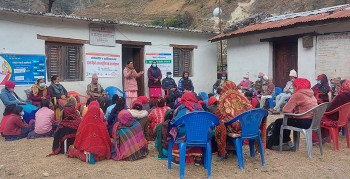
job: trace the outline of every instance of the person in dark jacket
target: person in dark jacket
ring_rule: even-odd
[[[183,73],[183,77],[179,80],[178,87],[182,92],[194,92],[194,87],[192,81],[189,77],[189,72],[185,71]]]
[[[168,90],[170,96],[174,96],[179,95],[180,92],[178,90],[177,85],[175,81],[172,77],[172,73],[171,72],[167,72],[167,76],[162,81],[162,87],[164,90]]]
[[[217,79],[217,80],[213,86],[214,90],[215,88],[215,93],[221,94],[220,93],[223,85],[227,80],[227,74],[225,72],[221,72],[223,73],[220,73],[221,78],[219,79]]]
[[[150,100],[155,99],[162,96],[161,87],[161,83],[162,75],[161,71],[157,66],[157,62],[155,61],[153,61],[151,66],[148,70],[147,74],[148,76],[148,80],[149,94]]]
[[[11,81],[7,81],[5,84],[5,89],[4,87],[1,91],[1,96],[0,94],[1,99],[5,106],[16,104],[14,105],[23,105],[27,103],[19,97],[14,91],[15,86],[15,82]]]
[[[60,99],[66,100],[67,94],[68,94],[66,89],[60,84],[60,80],[58,76],[56,75],[55,75],[51,77],[51,83],[49,87],[49,90],[51,97],[56,97],[57,100]]]

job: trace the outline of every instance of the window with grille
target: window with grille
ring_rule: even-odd
[[[83,76],[82,53],[82,44],[76,44],[56,43],[46,42],[46,60],[48,77],[49,79],[54,75],[59,76],[61,81],[83,81]]]
[[[182,75],[184,71],[188,71],[190,74],[191,77],[192,75],[192,63],[193,49],[187,48],[174,48],[173,51],[173,73],[174,77],[182,77]]]

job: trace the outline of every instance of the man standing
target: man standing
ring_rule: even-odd
[[[105,90],[103,88],[98,82],[98,78],[97,74],[93,74],[92,76],[92,80],[90,84],[88,85],[87,86],[87,92],[86,90],[87,95],[92,97],[97,98],[100,103],[100,105],[103,111],[106,112],[107,107],[110,105],[111,101],[111,99],[107,97],[106,96]]]

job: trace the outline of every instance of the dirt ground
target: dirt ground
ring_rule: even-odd
[[[68,158],[62,154],[50,157],[45,156],[51,152],[53,138],[43,138],[30,140],[24,139],[12,142],[5,142],[3,138],[0,141],[0,178],[168,178],[179,178],[179,166],[172,165],[174,169],[168,170],[166,160],[157,160],[157,152],[153,145],[149,145],[150,153],[145,159],[131,162],[123,161],[105,160],[92,165],[82,162],[75,158]],[[300,144],[300,151],[294,152],[289,151],[281,153],[267,149],[265,156],[266,167],[261,165],[261,160],[257,154],[255,158],[250,157],[248,147],[244,145],[244,158],[245,170],[239,170],[236,155],[229,155],[229,158],[223,161],[217,156],[212,156],[212,178],[231,178],[235,177],[256,178],[347,178],[350,173],[350,149],[346,148],[346,142],[345,137],[340,136],[340,151],[336,152],[333,149],[333,143],[324,143],[324,157],[321,156],[318,145],[313,147],[313,159],[307,158],[307,153],[304,139]],[[207,178],[207,172],[202,166],[198,167],[191,164],[186,165],[185,178]],[[269,115],[268,123],[274,121],[278,116]]]

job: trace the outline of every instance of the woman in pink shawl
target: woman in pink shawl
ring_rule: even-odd
[[[250,89],[253,85],[253,82],[249,80],[249,72],[247,72],[243,78],[243,79],[239,84],[237,87],[237,88],[242,90],[242,94],[243,93],[249,90],[249,87]]]

